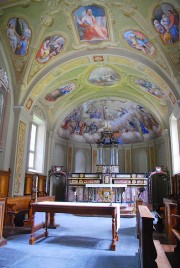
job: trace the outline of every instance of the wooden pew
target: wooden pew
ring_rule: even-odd
[[[28,196],[21,196],[7,197],[6,200],[6,210],[5,215],[6,213],[5,225],[14,227],[16,226],[15,222],[16,220],[19,221],[19,225],[22,225],[21,228],[23,225],[23,222],[24,218],[28,218],[29,213],[30,211],[31,195],[26,195]]]
[[[139,233],[138,232],[139,240],[139,248],[140,260],[141,268],[157,268],[157,264],[156,260],[157,256],[157,252],[153,241],[153,222],[154,218],[148,207],[143,205],[139,205],[138,207],[137,216],[137,221],[138,227],[137,229]]]
[[[4,246],[3,245],[7,244],[7,240],[3,238],[3,234],[4,220],[5,204],[6,201],[4,197],[4,199],[2,198],[0,198],[0,246]]]
[[[44,196],[46,196],[46,191],[47,177],[46,175],[33,173],[26,173],[25,176],[24,191],[24,195],[33,195],[33,190],[35,187],[35,181],[36,175],[38,178],[38,182],[37,193],[39,197]]]
[[[175,201],[171,199],[165,198],[163,200],[165,207],[165,229],[167,236],[168,239],[171,244],[174,244],[175,242],[175,240],[174,236],[173,236],[171,231],[172,227],[172,219],[171,215],[174,214],[178,214],[176,213],[177,211],[177,203],[175,203]]]
[[[175,237],[176,241],[176,247],[174,248],[174,252],[176,253],[180,253],[180,200],[178,200],[177,203],[177,209],[176,214],[172,214],[171,217],[171,231],[173,236]]]
[[[11,173],[10,168],[8,171],[2,170],[0,170],[0,198],[4,198],[8,196],[9,186],[9,182]]]

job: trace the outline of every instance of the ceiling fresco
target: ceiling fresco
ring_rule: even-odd
[[[98,99],[87,102],[77,108],[67,116],[60,127],[59,132],[60,137],[66,138],[80,142],[95,143],[100,137],[100,133],[104,128],[107,124],[111,130],[116,132],[116,137],[118,140],[119,144],[142,142],[143,141],[158,137],[161,133],[161,129],[160,125],[153,115],[143,107],[134,102],[123,99],[115,100],[117,99]]]
[[[1,49],[4,53],[7,66],[6,71],[11,70],[13,77],[9,77],[15,106],[23,106],[25,112],[32,114],[34,108],[37,104],[44,112],[49,123],[48,127],[62,138],[81,143],[95,143],[100,137],[100,133],[107,123],[115,131],[119,144],[125,144],[149,141],[162,135],[164,129],[168,128],[170,112],[177,113],[179,108],[180,92],[180,53],[179,30],[179,14],[180,8],[179,1],[173,0],[161,3],[153,0],[149,1],[131,0],[95,0],[33,0],[9,1],[3,0],[0,4],[0,14],[1,18],[0,37]]]
[[[165,45],[170,45],[175,43],[179,41],[179,15],[175,8],[170,4],[166,3],[164,3],[159,5],[155,8],[155,9],[153,13],[153,21],[154,27],[159,34],[159,35],[161,39]]]
[[[116,83],[120,80],[120,77],[118,73],[110,68],[106,67],[99,67],[91,72],[89,77],[89,81],[94,84],[96,84],[102,86],[107,86],[112,85]]]

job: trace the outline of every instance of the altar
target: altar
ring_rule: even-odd
[[[103,201],[113,203],[111,202],[115,202],[114,197],[115,196],[113,190],[119,191],[120,197],[120,201],[122,204],[122,195],[125,190],[125,188],[128,186],[125,184],[115,184],[109,183],[111,184],[86,184],[85,186],[86,188],[90,188],[89,200],[87,201],[95,201],[96,199],[96,188],[99,188],[99,191],[97,192],[102,196],[103,200]],[[100,194],[100,190],[102,193]]]
[[[75,202],[53,202],[43,201],[45,202],[40,202],[32,203],[31,206],[32,210],[31,221],[31,233],[29,241],[29,244],[33,244],[38,240],[41,238],[49,236],[48,235],[48,217],[49,213],[66,213],[78,215],[91,215],[102,216],[106,217],[107,216],[111,216],[112,220],[112,226],[111,224],[112,232],[112,241],[111,248],[112,250],[116,250],[116,241],[118,241],[118,230],[120,226],[120,205],[118,204],[108,204]],[[34,215],[39,212],[44,212],[45,214],[45,224],[43,220],[41,223],[36,223],[35,217],[36,216]],[[39,232],[39,231],[44,228],[44,232],[40,233]],[[102,223],[103,225],[103,221],[102,219]],[[77,232],[78,234],[78,229]]]

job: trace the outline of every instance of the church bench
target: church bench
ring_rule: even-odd
[[[156,257],[157,259],[157,253],[156,248],[153,241],[153,222],[154,218],[148,207],[143,205],[138,205],[137,216],[137,223],[138,227],[137,228],[138,232],[139,244],[139,248],[140,262],[141,268],[157,268]]]
[[[173,215],[171,215],[172,221],[172,226],[171,231],[176,240],[176,247],[174,248],[174,252],[176,253],[180,253],[180,215],[171,214]]]
[[[24,223],[23,222],[25,218],[27,218],[30,211],[31,195],[26,195],[28,196],[23,196],[7,197],[6,200],[6,216],[5,225],[8,226],[13,226],[13,227],[21,225],[20,227],[23,226]]]

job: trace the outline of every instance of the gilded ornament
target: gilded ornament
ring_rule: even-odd
[[[21,181],[21,176],[23,164],[24,156],[24,150],[25,140],[26,124],[24,122],[20,121],[19,124],[19,133],[18,137],[17,152],[16,164],[15,177],[15,193],[19,193],[20,189]]]

